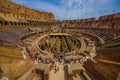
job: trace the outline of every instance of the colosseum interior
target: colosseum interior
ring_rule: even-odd
[[[102,16],[101,16],[97,19],[93,17],[94,18],[89,18],[77,20],[55,20],[53,13],[47,12],[42,12],[28,8],[10,1],[11,0],[0,0],[0,80],[120,80],[120,13],[110,14]]]

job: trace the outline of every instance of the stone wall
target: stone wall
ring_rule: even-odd
[[[65,27],[69,27],[80,28],[99,28],[114,29],[120,29],[120,13],[116,13],[118,14],[113,14],[109,15],[101,16],[97,19],[93,18],[89,18],[77,20],[63,20],[62,23],[63,25],[61,26]]]
[[[1,77],[8,77],[9,79],[10,80],[16,80],[28,71],[34,66],[34,62],[31,60],[27,60],[25,61],[21,59],[22,60],[18,59],[14,59],[13,57],[13,60],[10,60],[10,63],[1,63],[0,66],[3,72],[1,75],[3,76]],[[6,58],[4,59],[8,59],[10,58]]]
[[[28,8],[24,6],[20,5],[10,1],[11,0],[0,0],[0,25],[9,25],[9,26],[13,25],[18,26],[29,25],[33,25],[37,24],[36,25],[40,24],[40,22],[53,22],[55,21],[54,16],[52,13],[46,12],[42,12]]]

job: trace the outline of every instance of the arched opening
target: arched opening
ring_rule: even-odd
[[[64,27],[68,26],[66,25],[65,23]]]
[[[112,23],[111,28],[114,29],[115,27],[115,23]]]
[[[17,24],[18,23],[14,22],[14,26],[17,26]]]
[[[8,25],[8,22],[5,21],[4,25]]]
[[[20,23],[18,21],[18,26],[20,26]]]
[[[29,23],[25,23],[27,24],[28,27],[29,25]]]
[[[26,23],[22,23],[24,24],[25,27],[26,25]]]
[[[10,26],[13,26],[14,25],[13,22],[10,22]]]
[[[2,20],[1,22],[0,20],[0,26],[4,25],[3,24]]]
[[[23,26],[23,23],[21,23],[21,26]]]

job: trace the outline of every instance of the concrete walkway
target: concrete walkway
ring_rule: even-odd
[[[53,68],[50,72],[49,80],[64,80],[64,74],[63,65],[61,63],[60,66],[57,62],[57,66],[59,66],[59,72],[58,70],[55,74],[54,72]]]
[[[82,80],[80,76],[78,74],[77,77],[74,77],[73,75],[73,80]]]

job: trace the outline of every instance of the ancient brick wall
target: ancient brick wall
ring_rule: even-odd
[[[63,20],[62,23],[63,25],[62,26],[66,27],[70,27],[85,28],[99,28],[114,29],[120,29],[120,13],[116,13],[118,14],[113,14],[109,15],[101,16],[97,19],[93,18],[89,18],[77,20]]]
[[[15,3],[8,0],[0,0],[0,14],[4,14],[3,15],[12,17],[16,18],[20,18],[29,20],[40,21],[54,21],[54,15],[51,13],[46,12],[42,12],[28,8],[21,5]]]

